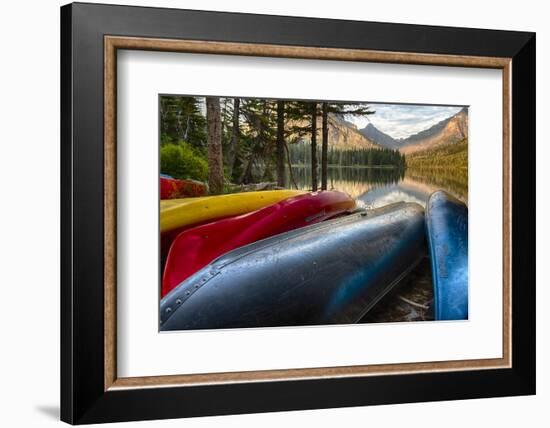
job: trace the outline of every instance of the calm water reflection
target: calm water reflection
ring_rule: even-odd
[[[430,194],[437,190],[445,190],[466,203],[468,198],[468,178],[466,170],[418,169],[408,169],[404,171],[392,169],[344,167],[329,167],[328,174],[328,189],[344,191],[362,203],[368,208],[378,207],[399,201],[416,202],[424,206]],[[294,178],[299,189],[307,190],[311,188],[311,167],[293,166],[292,170]]]

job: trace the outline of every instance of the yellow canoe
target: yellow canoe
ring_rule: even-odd
[[[253,211],[278,202],[285,199],[305,193],[304,191],[292,190],[273,190],[267,191],[247,192],[214,196],[199,197],[179,199],[160,200],[160,232],[166,232],[178,228],[210,220],[215,220],[220,218],[242,214]]]

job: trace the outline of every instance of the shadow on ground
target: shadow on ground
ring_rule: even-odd
[[[40,413],[44,414],[44,415],[54,419],[59,420],[60,416],[60,411],[59,406],[53,405],[40,405],[36,406],[36,408]]]

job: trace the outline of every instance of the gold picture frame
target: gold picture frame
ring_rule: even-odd
[[[105,56],[104,66],[105,156],[105,262],[105,390],[134,388],[265,381],[349,377],[446,371],[508,368],[511,364],[511,265],[510,201],[511,187],[510,139],[511,109],[511,58],[423,54],[399,52],[385,52],[361,50],[237,43],[110,36],[104,36]],[[120,49],[220,55],[237,55],[285,58],[326,60],[484,68],[502,69],[503,110],[502,115],[503,133],[502,137],[503,153],[503,295],[502,358],[411,363],[273,370],[120,378],[116,374],[116,128],[116,52]]]

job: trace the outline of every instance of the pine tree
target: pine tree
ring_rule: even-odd
[[[311,158],[312,180],[312,191],[316,192],[318,187],[317,176],[317,165],[318,167],[317,158],[317,123],[318,107],[317,103],[312,103],[311,106]]]
[[[284,161],[285,147],[285,100],[277,100],[277,139],[276,143],[277,149],[276,153],[277,165],[277,185],[281,187],[285,187],[285,165]],[[291,168],[290,164],[288,168]]]
[[[224,183],[223,162],[222,143],[221,116],[220,99],[216,97],[206,97],[207,122],[208,128],[207,136],[208,158],[208,181],[210,193],[217,194],[223,192]]]
[[[206,122],[205,118],[201,112],[201,106],[203,106],[203,98],[195,97],[169,96],[160,96],[160,122],[161,144],[172,143],[176,144],[183,140],[194,147],[204,151],[206,147]]]
[[[240,147],[239,148],[240,138],[240,98],[233,98],[233,109],[231,113],[232,118],[231,139],[229,148],[228,152],[227,167],[227,172],[229,177],[233,178],[233,173],[238,155]]]
[[[321,190],[327,190],[328,159],[328,117],[329,107],[328,103],[324,102],[322,104],[322,139],[321,162]]]

